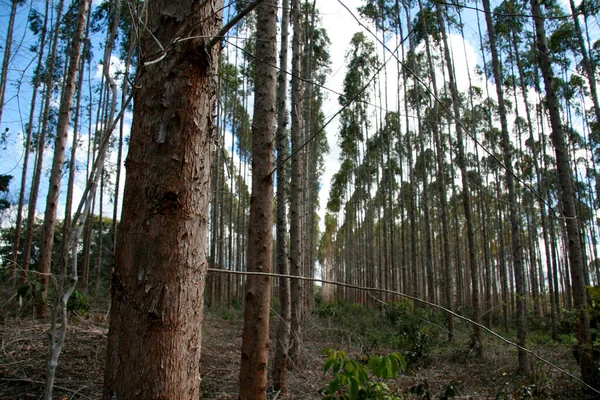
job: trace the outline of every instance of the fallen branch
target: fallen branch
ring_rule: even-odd
[[[303,281],[316,282],[335,285],[348,288],[372,292],[376,292],[392,294],[441,310],[469,323],[477,326],[506,343],[530,354],[541,362],[570,377],[579,382],[589,389],[600,395],[600,391],[591,386],[571,373],[547,360],[543,358],[534,352],[511,341],[483,325],[466,317],[437,304],[393,290],[353,285],[340,282],[322,279],[272,273],[240,271],[234,271],[208,268],[208,272],[233,274],[236,275],[254,275],[294,279],[298,279]]]

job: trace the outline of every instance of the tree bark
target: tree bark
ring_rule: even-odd
[[[471,201],[470,189],[467,172],[465,151],[462,126],[458,122],[460,119],[460,110],[459,95],[454,76],[455,73],[450,53],[444,19],[440,3],[436,6],[442,39],[444,44],[444,55],[448,71],[449,83],[452,96],[452,101],[454,116],[457,122],[456,125],[457,145],[458,149],[457,160],[458,165],[461,172],[462,182],[462,198],[466,222],[472,294],[471,300],[474,313],[474,320],[481,324],[480,296],[479,283],[479,263],[477,257],[477,252],[475,238],[475,231]],[[482,330],[480,326],[475,325],[473,328],[473,336],[471,346],[477,356],[481,357],[483,353],[482,340]]]
[[[38,303],[38,311],[41,317],[47,315],[47,304],[45,300],[48,294],[50,278],[49,278],[54,237],[54,230],[56,222],[58,203],[69,128],[73,108],[72,107],[77,84],[77,79],[80,65],[81,51],[85,25],[90,0],[82,0],[79,5],[77,21],[72,44],[68,70],[58,113],[58,120],[53,159],[49,181],[49,187],[47,197],[38,270],[41,274],[39,280],[43,286],[41,302]]]
[[[24,250],[23,266],[23,270],[20,283],[25,284],[28,278],[29,265],[31,261],[31,255],[33,239],[33,233],[35,221],[36,208],[42,171],[45,144],[50,112],[50,105],[52,97],[52,89],[54,82],[54,74],[61,21],[64,1],[60,0],[57,9],[57,15],[55,25],[53,30],[52,49],[48,57],[46,89],[42,120],[42,126],[37,138],[37,152],[35,165],[29,199],[27,226],[27,233]]]
[[[289,23],[289,0],[282,0],[282,7],[281,40],[279,63],[281,71],[278,78],[278,109],[277,138],[277,221],[276,225],[277,245],[277,269],[280,274],[289,275],[289,269],[287,231],[287,183],[288,175],[285,161],[288,156],[287,120],[286,109],[287,87],[287,71]],[[290,299],[290,279],[279,278],[280,317],[277,332],[277,339],[272,373],[274,390],[281,391],[283,395],[287,395],[287,381],[286,376],[290,335],[291,312]]]
[[[17,219],[15,227],[15,241],[13,245],[12,261],[10,273],[10,278],[15,280],[17,273],[18,258],[20,247],[20,238],[22,229],[23,221],[22,215],[24,206],[28,167],[32,141],[33,127],[37,97],[39,91],[40,81],[44,51],[46,43],[49,5],[50,1],[46,1],[44,17],[44,24],[42,28],[40,40],[40,47],[36,69],[33,81],[33,91],[30,108],[30,112],[26,131],[26,135],[23,166],[21,178],[21,184],[17,214]]]
[[[504,160],[504,165],[506,169],[505,178],[508,190],[510,209],[510,217],[513,261],[517,301],[517,343],[523,348],[526,344],[526,293],[525,276],[523,264],[523,253],[521,241],[521,229],[518,206],[513,176],[512,151],[508,130],[508,126],[503,88],[502,69],[497,49],[495,30],[492,18],[489,0],[482,0],[485,11],[485,16],[492,59],[492,65],[498,101],[501,126],[501,138]],[[530,369],[528,353],[519,347],[518,356],[519,371],[524,374],[528,373]]]
[[[587,298],[585,284],[584,268],[579,233],[579,220],[576,213],[575,204],[575,195],[573,187],[573,175],[570,164],[568,150],[564,131],[562,126],[559,105],[556,92],[556,83],[552,69],[544,24],[544,18],[539,0],[531,0],[532,13],[534,17],[537,42],[537,55],[542,73],[546,94],[546,101],[550,118],[551,130],[550,137],[555,150],[556,161],[558,173],[559,197],[563,215],[566,222],[569,261],[574,304],[579,319],[577,336],[579,345],[581,374],[584,381],[590,384],[598,384],[594,380],[595,372],[589,316],[587,308]]]
[[[264,0],[257,9],[256,64],[255,94],[253,124],[252,157],[252,189],[247,258],[248,272],[272,272],[273,196],[273,182],[276,94],[276,74],[277,42],[276,37],[277,27],[277,0]],[[270,313],[271,281],[270,277],[252,276],[247,277],[246,305],[245,306],[240,375],[240,399],[266,399],[269,341],[269,317]]]
[[[215,133],[213,124],[219,48],[206,49],[205,38],[217,34],[221,25],[222,0],[203,2],[189,0],[177,2],[158,0],[147,3],[146,27],[140,39],[140,68],[137,75],[134,113],[127,166],[123,208],[112,280],[112,300],[103,399],[190,399],[200,397],[200,361],[203,297],[207,269],[206,247],[212,147]],[[194,40],[176,41],[183,32]]]
[[[292,51],[291,116],[292,123],[291,136],[292,147],[291,174],[290,217],[290,269],[291,275],[302,276],[302,263],[301,223],[302,213],[302,158],[300,150],[302,135],[302,111],[303,107],[302,100],[302,83],[299,78],[301,77],[301,57],[302,29],[300,5],[300,0],[292,0],[293,37],[292,42]],[[296,364],[301,366],[301,358],[300,351],[302,339],[302,282],[298,280],[291,280],[291,333],[292,337],[290,349],[290,355]]]
[[[23,0],[12,0],[11,10],[9,16],[9,21],[6,35],[6,39],[4,47],[4,54],[1,72],[0,73],[0,121],[1,123],[4,106],[4,99],[9,66],[12,47],[12,40],[14,28],[14,24],[16,15],[17,7]]]

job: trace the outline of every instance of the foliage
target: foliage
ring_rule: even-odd
[[[87,316],[89,311],[90,305],[89,301],[87,297],[83,292],[79,290],[75,290],[69,298],[67,305],[67,311],[71,313],[80,315]]]
[[[429,361],[431,350],[437,345],[440,334],[440,331],[437,325],[436,317],[430,309],[424,307],[418,306],[411,302],[406,300],[388,304],[385,308],[385,314],[388,321],[394,325],[396,330],[398,348],[405,349],[408,361],[412,363],[423,362]]]
[[[10,207],[10,203],[6,198],[9,189],[9,185],[13,177],[12,175],[1,174],[0,177],[0,213]]]
[[[460,395],[460,390],[462,386],[461,382],[449,381],[445,386],[439,398],[442,400],[447,400],[454,399],[455,397]],[[409,391],[420,399],[427,400],[434,398],[434,396],[431,392],[427,380],[426,380],[411,387]]]
[[[326,358],[324,366],[324,372],[332,370],[334,376],[325,392],[325,399],[400,399],[388,385],[380,380],[395,379],[401,372],[406,370],[406,361],[403,356],[397,353],[393,353],[387,356],[383,355],[373,355],[364,363],[349,358],[344,351],[338,350],[325,349]]]

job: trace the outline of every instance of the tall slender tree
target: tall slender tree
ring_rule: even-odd
[[[594,380],[596,375],[589,316],[587,306],[587,298],[585,284],[585,271],[581,246],[579,220],[575,206],[576,200],[573,185],[573,175],[570,164],[569,155],[564,129],[561,121],[560,108],[557,96],[557,86],[552,67],[544,23],[545,19],[539,0],[530,0],[531,8],[534,19],[537,43],[537,55],[544,82],[548,112],[550,118],[551,132],[550,136],[555,152],[562,214],[565,220],[568,245],[568,254],[573,293],[574,305],[579,319],[577,336],[579,347],[581,374],[584,380],[591,384],[598,384]]]
[[[252,196],[251,201],[247,257],[248,271],[270,273],[272,269],[273,237],[273,180],[276,100],[276,72],[275,68],[277,56],[276,36],[277,0],[264,0],[257,9],[256,64],[255,93],[253,123],[252,156]],[[240,375],[240,399],[266,399],[269,346],[269,323],[271,291],[271,277],[251,275],[247,279],[247,289],[244,313]]]
[[[485,16],[492,59],[492,65],[498,101],[498,109],[501,125],[501,135],[504,158],[505,176],[509,199],[513,263],[517,296],[517,329],[518,343],[521,347],[518,354],[519,362],[519,370],[523,373],[528,373],[530,368],[527,352],[523,349],[526,344],[526,292],[521,239],[521,230],[518,206],[513,175],[512,150],[508,130],[507,112],[505,103],[502,79],[502,68],[499,57],[494,25],[492,21],[491,9],[489,0],[483,0]]]
[[[277,217],[276,221],[277,263],[278,274],[289,275],[289,270],[287,230],[287,187],[288,171],[286,163],[288,155],[287,110],[287,79],[289,22],[290,18],[289,0],[282,0],[282,18],[279,62],[280,70],[278,78],[277,97],[277,131],[276,135],[277,149]],[[277,330],[277,335],[272,373],[274,389],[281,390],[283,395],[287,394],[287,381],[286,376],[290,336],[291,310],[290,299],[290,279],[280,278],[279,283],[280,317]]]

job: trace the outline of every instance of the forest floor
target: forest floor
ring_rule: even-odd
[[[289,399],[320,399],[333,375],[323,370],[325,348],[344,349],[352,359],[373,354],[388,354],[393,351],[398,351],[416,360],[409,363],[408,371],[387,384],[396,392],[409,399],[440,398],[449,383],[459,388],[459,399],[582,399],[595,397],[585,394],[581,383],[546,364],[535,362],[532,377],[525,379],[515,373],[517,350],[488,335],[484,341],[485,355],[483,359],[476,359],[466,351],[469,335],[467,326],[463,327],[464,335],[458,335],[453,344],[447,344],[443,334],[437,342],[423,340],[406,352],[394,346],[393,342],[404,343],[401,339],[394,339],[389,327],[376,326],[368,315],[377,314],[370,311],[364,313],[351,311],[344,316],[327,308],[323,314],[315,313],[306,319],[303,353],[305,365],[301,371],[292,367],[288,373]],[[0,399],[38,399],[43,392],[47,354],[47,338],[48,324],[29,318],[6,318],[0,324]],[[55,399],[99,399],[101,395],[108,324],[103,313],[91,313],[87,319],[73,318],[59,363],[56,379]],[[236,399],[237,395],[242,323],[242,312],[238,310],[207,310],[204,327],[201,366],[202,376],[202,397],[208,399]],[[529,347],[542,357],[578,377],[577,368],[570,345],[547,341],[548,334],[534,332]],[[423,395],[409,394],[410,388],[422,388]],[[432,330],[421,324],[413,329],[426,333]],[[270,392],[268,399],[283,398],[279,394]],[[271,332],[276,333],[276,320],[273,316]],[[430,323],[436,330],[442,326]],[[411,335],[404,330],[403,336]],[[458,323],[457,332],[462,328]]]

